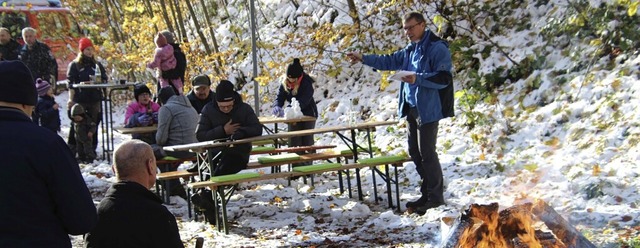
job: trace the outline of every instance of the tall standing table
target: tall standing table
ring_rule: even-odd
[[[101,124],[102,134],[101,133],[102,142],[101,142],[103,150],[103,159],[107,159],[110,164],[111,160],[110,155],[114,149],[113,132],[113,121],[112,100],[111,100],[113,92],[119,90],[128,90],[130,86],[136,85],[134,83],[116,84],[92,84],[82,83],[80,84],[75,84],[71,85],[72,88],[79,89],[100,89],[102,94],[101,104],[102,116],[102,120]]]

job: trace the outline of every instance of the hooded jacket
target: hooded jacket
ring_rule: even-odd
[[[198,123],[198,114],[196,111],[191,105],[186,97],[181,95],[174,95],[169,98],[166,104],[160,107],[158,115],[158,127],[156,135],[156,143],[161,146],[178,145],[199,142],[196,138],[196,127]]]
[[[222,139],[241,139],[258,136],[262,135],[262,126],[251,106],[243,102],[239,94],[234,91],[234,104],[233,108],[228,114],[224,113],[220,110],[216,101],[209,103],[203,108],[196,131],[197,140],[201,142]],[[224,151],[224,155],[220,162],[220,166],[234,166],[238,171],[245,168],[248,162],[250,153],[252,147],[251,143],[246,143],[242,144],[238,144],[228,148]],[[231,119],[233,123],[240,123],[241,127],[232,135],[227,135],[224,130],[224,125],[230,121]]]
[[[416,107],[420,117],[420,125],[426,123],[437,121],[443,118],[453,116],[453,100],[452,64],[451,55],[448,49],[448,44],[434,34],[428,29],[424,34],[422,40],[416,43],[411,43],[404,48],[388,55],[364,55],[362,59],[364,64],[380,70],[408,70],[411,62],[411,54],[415,52],[421,54],[417,57],[421,58],[417,64],[415,85],[417,85],[416,96]],[[399,93],[399,104],[398,115],[403,118],[408,112],[408,105],[405,101],[405,82],[402,82]]]

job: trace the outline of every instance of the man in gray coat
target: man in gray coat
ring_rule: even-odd
[[[171,87],[165,87],[160,90],[158,98],[162,105],[158,113],[158,128],[156,134],[156,143],[154,146],[154,153],[157,159],[161,159],[165,156],[169,156],[177,158],[188,158],[196,155],[186,151],[163,151],[162,147],[166,146],[187,144],[198,142],[196,138],[196,127],[198,122],[199,116],[195,109],[191,105],[186,96],[180,95],[176,95]],[[174,179],[167,182],[167,191],[171,195],[177,195],[186,197],[185,192],[178,180]],[[177,170],[177,165],[159,166],[162,172]]]

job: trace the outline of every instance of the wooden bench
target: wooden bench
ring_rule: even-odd
[[[168,180],[178,179],[182,179],[186,182],[193,182],[196,180],[193,178],[199,174],[196,172],[191,172],[184,170],[182,171],[172,171],[159,173],[156,177],[156,191],[166,204],[170,204],[170,197],[166,186]],[[335,148],[335,145],[313,145],[311,146],[288,147],[269,149],[260,149],[252,150],[251,155],[262,154],[274,154],[286,152],[294,152],[311,151]],[[170,158],[165,157],[165,159],[157,160],[156,163],[159,166],[165,166],[165,172],[169,166],[173,166],[181,164],[185,162],[196,162],[196,157],[182,159]],[[186,189],[188,208],[188,215],[191,219],[191,203],[190,198],[191,192],[189,188]],[[266,165],[254,165],[255,168],[272,167],[281,165],[283,164],[270,164]]]
[[[208,181],[196,182],[188,184],[189,188],[195,189],[209,187],[212,191],[215,205],[219,206],[223,209],[217,209],[223,215],[216,214],[215,221],[219,231],[223,230],[228,235],[228,223],[226,210],[226,206],[232,194],[240,183],[251,182],[255,182],[273,179],[312,175],[327,172],[337,171],[339,172],[354,169],[370,168],[376,173],[372,173],[373,178],[377,172],[385,181],[387,185],[387,192],[389,207],[393,208],[393,202],[391,190],[391,183],[395,184],[397,206],[397,210],[400,211],[400,204],[398,178],[397,167],[402,166],[404,162],[411,161],[407,158],[387,156],[389,159],[380,158],[362,159],[363,162],[348,164],[333,163],[339,166],[334,166],[308,171],[289,171],[269,174],[247,173],[240,172],[234,175],[227,175],[237,177],[237,179],[224,180],[220,181]],[[389,165],[394,166],[395,180],[392,180],[389,174]],[[378,202],[376,185],[374,180],[374,197],[377,204]],[[375,166],[385,165],[385,173],[381,172]],[[302,166],[306,168],[312,166]],[[243,174],[248,176],[243,178]]]

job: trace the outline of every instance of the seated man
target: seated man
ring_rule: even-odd
[[[195,132],[199,116],[195,109],[192,108],[186,96],[180,95],[176,95],[172,87],[165,87],[160,90],[158,98],[162,104],[158,113],[158,128],[156,134],[156,144],[152,145],[156,159],[161,159],[166,156],[178,158],[185,158],[194,157],[196,154],[186,151],[164,151],[163,146],[179,145],[199,142],[196,138]],[[185,191],[178,179],[168,180],[166,187],[169,195],[179,195],[186,199]],[[161,172],[174,171],[177,169],[177,165],[160,166]]]
[[[138,84],[134,86],[134,96],[136,101],[129,104],[127,107],[125,115],[125,127],[129,128],[150,126],[157,123],[157,117],[160,106],[151,100],[151,90],[144,84]],[[155,133],[147,133],[145,134],[133,134],[131,138],[143,140],[149,144],[155,144]]]
[[[193,89],[187,96],[192,106],[197,112],[199,114],[201,113],[204,106],[209,103],[213,101],[215,97],[215,93],[211,89],[211,83],[209,77],[206,75],[198,75],[192,79],[192,85]]]
[[[228,139],[235,140],[258,136],[262,135],[262,127],[254,111],[248,104],[243,102],[239,94],[235,92],[233,84],[226,80],[222,80],[218,85],[216,89],[216,101],[209,103],[203,108],[196,131],[198,141],[207,141],[221,139]],[[217,166],[212,174],[215,176],[220,175],[234,174],[246,168],[252,147],[251,143],[245,143],[223,148],[221,156],[213,164],[217,162]]]
[[[149,145],[139,140],[130,140],[120,145],[115,151],[113,157],[114,163],[112,167],[118,181],[110,187],[98,206],[98,222],[95,228],[85,236],[85,247],[184,247],[180,237],[175,217],[162,204],[162,200],[148,189],[155,184],[157,168],[152,149]]]

